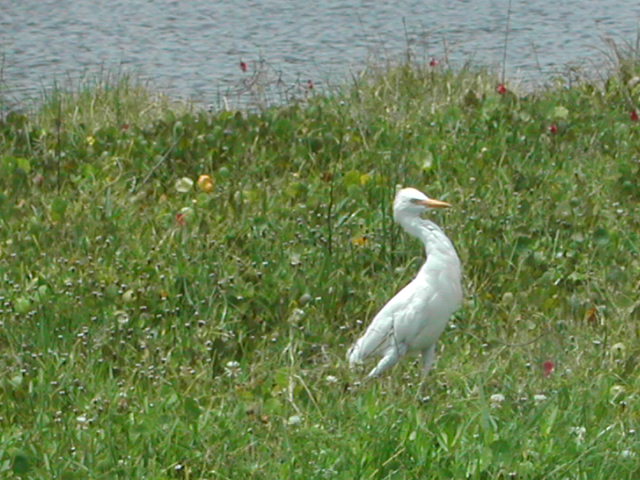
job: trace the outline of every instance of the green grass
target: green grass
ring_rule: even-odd
[[[343,91],[253,113],[230,112],[204,113],[160,98],[131,80],[100,82],[90,88],[49,96],[41,109],[28,115],[10,113],[0,124],[0,472],[2,478],[113,479],[341,478],[348,479],[631,479],[640,477],[639,393],[640,125],[629,117],[640,100],[640,87],[628,82],[638,68],[630,62],[601,86],[587,83],[524,95],[496,93],[496,80],[486,72],[403,65],[365,72]],[[384,302],[415,273],[423,259],[422,247],[393,224],[390,206],[397,185],[414,186],[457,207],[434,216],[456,244],[465,268],[466,300],[442,338],[438,365],[420,389],[420,368],[409,358],[377,381],[361,382],[364,372],[348,371],[344,352]],[[176,190],[176,180],[205,174],[215,178],[214,192]],[[554,372],[545,376],[543,363],[554,363]]]

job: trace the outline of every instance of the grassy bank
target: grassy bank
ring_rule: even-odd
[[[483,73],[407,65],[364,74],[343,92],[253,114],[197,112],[161,99],[130,81],[104,83],[74,94],[53,95],[37,113],[8,115],[0,125],[0,473],[3,478],[183,478],[187,479],[270,478],[492,478],[637,478],[639,474],[639,362],[640,126],[635,110],[640,94],[633,67],[624,67],[603,86],[584,84],[521,97]],[[400,232],[391,219],[390,204],[398,184],[417,187],[456,206],[434,217],[456,244],[465,268],[466,302],[443,336],[438,365],[420,391],[419,368],[408,360],[378,381],[360,383],[363,373],[346,369],[344,353],[378,308],[413,275],[424,258],[419,243]],[[189,184],[208,174],[216,185]]]

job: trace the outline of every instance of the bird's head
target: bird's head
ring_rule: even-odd
[[[397,221],[403,217],[418,217],[424,212],[430,209],[452,207],[449,203],[430,198],[420,191],[414,188],[402,188],[396,195],[394,202],[394,217]]]

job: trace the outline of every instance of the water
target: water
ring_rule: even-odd
[[[3,96],[15,99],[35,98],[52,85],[82,78],[102,71],[133,72],[174,97],[193,99],[197,102],[219,104],[224,95],[231,101],[242,101],[244,87],[262,63],[263,81],[271,85],[270,99],[286,93],[300,93],[311,79],[319,90],[329,83],[341,83],[373,58],[381,61],[401,57],[409,46],[418,58],[447,58],[456,65],[468,60],[480,65],[499,67],[502,63],[508,0],[467,0],[437,1],[397,0],[388,3],[375,0],[267,0],[238,2],[233,0],[111,0],[103,3],[90,0],[5,0],[0,11],[0,53],[4,58],[2,65]],[[512,1],[506,77],[536,86],[576,64],[600,70],[606,62],[604,37],[635,43],[640,17],[640,2],[613,0],[546,0]],[[240,61],[248,63],[248,72],[241,72]]]

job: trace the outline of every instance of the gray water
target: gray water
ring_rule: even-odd
[[[38,97],[55,83],[76,82],[100,72],[131,72],[173,96],[219,105],[224,96],[231,102],[242,102],[252,75],[260,69],[271,99],[278,101],[277,95],[300,93],[311,79],[316,89],[343,82],[369,62],[399,59],[410,48],[418,59],[447,59],[454,65],[470,60],[475,64],[501,69],[509,0],[452,0],[448,1],[310,0],[215,1],[197,0],[3,0],[0,9],[1,92],[5,98],[21,100]],[[605,39],[635,43],[640,19],[640,1],[512,0],[506,67],[507,79],[531,85],[541,85],[575,65],[587,70],[606,68]],[[248,72],[241,72],[240,61],[248,64]]]

